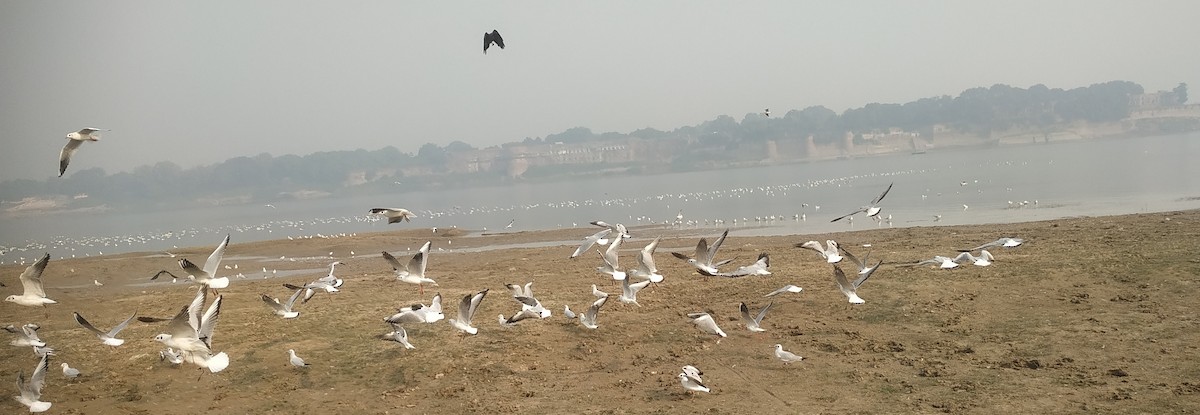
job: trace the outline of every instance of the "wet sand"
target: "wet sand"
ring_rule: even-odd
[[[1200,336],[1194,304],[1200,292],[1200,211],[1190,211],[993,225],[901,228],[778,237],[741,237],[733,230],[720,254],[749,265],[760,251],[770,253],[773,276],[726,279],[701,277],[668,252],[692,252],[698,236],[716,237],[721,229],[636,229],[621,251],[623,266],[634,264],[633,253],[655,236],[664,235],[655,259],[666,280],[639,293],[640,307],[611,301],[600,311],[599,330],[589,330],[561,316],[564,303],[581,312],[592,300],[591,283],[615,295],[621,291],[593,269],[600,263],[595,253],[568,260],[575,246],[551,243],[582,239],[592,228],[477,236],[397,226],[397,231],[334,239],[230,243],[221,275],[246,274],[221,291],[225,298],[213,345],[231,357],[231,367],[217,374],[159,361],[161,324],[133,323],[120,335],[127,343],[112,350],[71,320],[72,310],[106,330],[136,310],[142,315],[169,317],[193,298],[196,289],[184,281],[140,285],[161,268],[182,275],[175,261],[183,256],[202,264],[213,246],[179,250],[176,258],[154,252],[51,261],[44,275],[48,295],[60,303],[40,309],[0,303],[0,324],[40,323],[41,337],[56,349],[42,398],[55,404],[49,413],[199,413],[209,409],[229,413],[725,413],[933,413],[1200,412]],[[475,319],[480,334],[463,338],[447,322],[407,327],[414,350],[377,338],[389,329],[381,320],[399,308],[443,293],[447,318],[453,318],[463,295],[490,288]],[[888,261],[859,291],[867,304],[850,305],[832,282],[831,268],[813,252],[791,245],[808,240],[835,239],[848,248]],[[275,317],[258,297],[291,295],[281,282],[302,283],[326,274],[331,254],[346,263],[337,273],[347,281],[339,294],[317,294],[293,321]],[[994,249],[995,265],[948,270],[894,267],[993,240],[1001,236],[1020,236],[1029,242],[1015,249]],[[396,282],[379,253],[385,249],[404,260],[426,240],[434,241],[427,274],[440,283],[419,296],[417,286]],[[495,316],[520,310],[502,284],[531,282],[536,296],[554,312],[552,318],[501,328]],[[778,297],[763,322],[764,333],[750,333],[739,322],[738,303],[758,308],[773,300],[762,295],[786,284],[801,285],[805,292]],[[38,360],[28,348],[0,347],[0,376],[12,380],[18,370],[30,371]],[[685,365],[698,365],[712,394],[686,394],[674,376]],[[720,341],[689,324],[686,313],[709,311],[730,336]],[[0,267],[3,294],[16,293],[21,267]],[[786,366],[772,354],[776,342],[806,359]],[[294,349],[312,365],[298,369],[288,364],[287,349]],[[26,409],[10,398],[0,400],[0,413],[24,413]],[[66,380],[58,367],[64,361],[84,372],[79,379]]]

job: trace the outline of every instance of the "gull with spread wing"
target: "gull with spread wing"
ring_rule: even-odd
[[[418,285],[420,294],[423,295],[423,285],[427,283],[437,286],[436,281],[426,277],[425,273],[431,242],[426,242],[410,260],[407,265],[402,264],[391,254],[385,251],[381,252],[383,257],[393,268],[396,279],[402,282]]]
[[[129,324],[137,316],[137,310],[131,316],[116,326],[108,332],[104,332],[96,328],[77,312],[73,312],[73,317],[78,324],[84,328],[94,333],[100,339],[103,344],[115,347],[123,344],[126,340],[115,338],[115,336]]]
[[[190,275],[187,277],[197,283],[212,289],[220,289],[228,287],[229,283],[229,277],[223,277],[217,278],[216,273],[231,237],[228,234],[207,259],[202,270],[197,266],[185,258],[179,260],[179,264],[182,269]]]
[[[866,213],[868,217],[875,219],[877,221],[879,220],[878,215],[881,211],[879,204],[889,191],[894,183],[891,183],[879,196],[872,200],[869,205],[860,207],[859,209],[855,211],[832,220],[831,222],[835,222],[842,219],[849,217],[858,213]]]
[[[47,253],[37,261],[26,268],[19,277],[23,287],[23,293],[20,295],[10,295],[4,300],[10,302],[25,306],[44,306],[47,304],[55,304],[57,302],[46,297],[41,277],[49,261],[49,254]]]
[[[704,275],[715,275],[720,272],[718,268],[734,260],[730,259],[719,261],[715,260],[717,252],[728,235],[729,230],[727,229],[713,242],[712,246],[708,245],[705,238],[701,238],[697,244],[693,257],[690,258],[684,254],[672,251],[672,255],[687,262],[698,270],[698,272]]]

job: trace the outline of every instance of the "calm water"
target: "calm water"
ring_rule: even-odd
[[[632,226],[676,220],[677,214],[694,224],[683,226],[747,228],[734,234],[800,234],[891,226],[1002,223],[1080,216],[1093,216],[1200,208],[1200,168],[1194,160],[1200,155],[1200,132],[1180,135],[1001,147],[978,150],[951,150],[767,167],[635,177],[600,177],[555,183],[521,184],[503,187],[429,192],[405,192],[348,198],[276,202],[273,208],[260,205],[219,207],[143,214],[103,213],[79,216],[51,216],[0,220],[0,245],[10,248],[0,258],[5,264],[49,252],[55,258],[139,251],[169,250],[174,246],[213,245],[226,233],[233,233],[233,242],[430,227],[518,231],[579,226],[591,230],[587,222],[598,219]],[[894,181],[894,187],[883,202],[883,216],[892,215],[891,224],[877,224],[859,215],[857,222],[828,222],[867,203]],[[420,216],[414,222],[390,225],[364,215],[370,207],[393,207],[413,209]]]

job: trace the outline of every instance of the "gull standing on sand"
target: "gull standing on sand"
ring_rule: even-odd
[[[600,308],[607,302],[608,298],[607,296],[595,300],[582,316],[579,319],[581,324],[585,327],[593,330],[598,328],[597,318]]]
[[[114,337],[127,326],[137,315],[137,310],[131,316],[107,332],[103,332],[92,325],[77,312],[73,312],[73,317],[78,324],[84,328],[92,332],[100,339],[103,344],[115,347],[123,344],[125,340]]]
[[[411,222],[411,218],[416,217],[411,211],[401,208],[373,208],[368,212],[371,214],[380,215],[386,217],[389,224],[400,222],[400,221]]]
[[[837,243],[833,240],[826,240],[826,246],[823,247],[819,241],[812,240],[796,245],[796,247],[810,249],[816,252],[829,263],[836,263],[841,261],[842,257],[839,253],[839,248]]]
[[[19,279],[23,287],[23,293],[20,295],[10,295],[4,300],[26,306],[44,306],[47,304],[54,304],[57,302],[48,298],[47,299],[41,278],[51,256],[47,253],[41,258],[29,267],[20,275]]]
[[[220,289],[228,287],[229,283],[229,277],[223,277],[217,278],[216,274],[230,239],[228,234],[223,240],[209,256],[204,265],[203,269],[198,268],[196,265],[185,258],[179,260],[179,264],[182,269],[189,274],[189,278],[195,282],[212,289]]]
[[[718,326],[712,316],[707,313],[702,312],[698,313],[689,313],[688,316],[692,323],[696,325],[697,328],[706,333],[716,335],[722,338],[727,337],[726,333]]]
[[[834,265],[834,278],[841,292],[848,298],[848,302],[854,304],[862,304],[866,302],[857,295],[857,290],[871,275],[871,273],[860,275],[857,279],[852,282],[848,281],[840,266]]]
[[[35,413],[47,411],[53,403],[41,401],[42,390],[45,384],[45,378],[49,365],[49,354],[42,356],[38,364],[34,369],[28,381],[26,381],[23,370],[19,372],[16,384],[19,396],[14,397],[18,402],[28,407],[30,412]]]
[[[608,243],[607,237],[612,231],[608,228],[603,230],[599,231],[592,235],[585,238],[583,242],[574,252],[569,258],[575,258],[588,250],[597,243],[604,245]]]
[[[109,131],[96,128],[84,128],[78,131],[69,133],[65,137],[68,141],[60,152],[59,169],[60,172],[59,177],[63,176],[72,156],[85,141],[99,141],[100,138],[99,131]]]
[[[797,362],[803,360],[803,357],[787,351],[783,350],[783,346],[780,344],[775,344],[774,346],[775,350],[774,354],[778,359],[782,361],[785,365],[791,362]]]
[[[680,380],[682,385],[687,391],[698,392],[710,392],[710,389],[700,382],[700,380],[681,372],[676,376]]]
[[[800,287],[794,285],[788,284],[763,296],[766,297],[773,297],[780,294],[787,293],[799,293],[804,290]]]
[[[595,284],[592,284],[592,294],[597,298],[606,298],[610,295],[609,294],[603,291],[599,290]]]
[[[285,303],[281,303],[278,299],[269,296],[265,294],[261,294],[260,298],[273,310],[275,314],[285,319],[298,318],[299,312],[293,310],[294,304],[300,296],[306,289],[299,287],[295,291],[295,292]]]
[[[81,372],[76,368],[72,368],[65,362],[61,364],[62,371],[65,377],[72,379],[80,376]]]
[[[881,208],[878,206],[880,202],[892,188],[893,183],[891,183],[879,196],[872,200],[869,205],[860,207],[859,209],[855,211],[832,220],[831,222],[835,222],[844,218],[850,217],[858,213],[866,213],[868,217],[869,217],[879,222],[878,214],[881,212]]]
[[[687,262],[698,270],[702,275],[714,275],[719,273],[718,267],[722,266],[732,261],[733,259],[718,261],[715,260],[717,252],[728,235],[729,230],[727,228],[714,242],[710,247],[705,238],[701,238],[697,244],[694,253],[694,257],[690,258],[684,254],[672,251],[672,255]]]
[[[213,332],[219,316],[223,297],[218,295],[209,307],[202,313],[201,312],[207,299],[208,288],[200,287],[195,298],[189,305],[185,307],[168,323],[167,332],[156,335],[155,339],[170,348],[176,349],[188,360],[203,368],[207,368],[213,373],[218,373],[228,367],[229,361],[228,355],[223,352],[213,355],[211,345]]]
[[[459,306],[458,315],[458,319],[447,319],[452,326],[461,331],[468,334],[474,335],[478,333],[478,329],[472,326],[472,319],[477,310],[479,305],[490,289],[485,289],[474,294],[468,294],[464,296]]]
[[[410,260],[407,265],[402,264],[391,254],[385,251],[382,252],[382,256],[393,268],[396,279],[402,282],[413,284],[417,284],[421,295],[423,295],[423,284],[430,284],[437,286],[436,281],[426,277],[425,274],[431,242],[426,242]]]
[[[305,367],[310,366],[306,362],[295,353],[294,349],[288,349],[289,357],[289,361],[291,365],[298,367]]]
[[[748,307],[743,301],[739,308],[743,322],[748,330],[754,332],[764,332],[765,330],[760,327],[761,322],[765,315],[773,306],[773,302],[764,307],[756,314],[752,316]]]

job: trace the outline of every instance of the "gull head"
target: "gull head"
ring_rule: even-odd
[[[161,342],[165,344],[171,340],[173,336],[169,334],[158,334],[153,338],[157,341]]]

